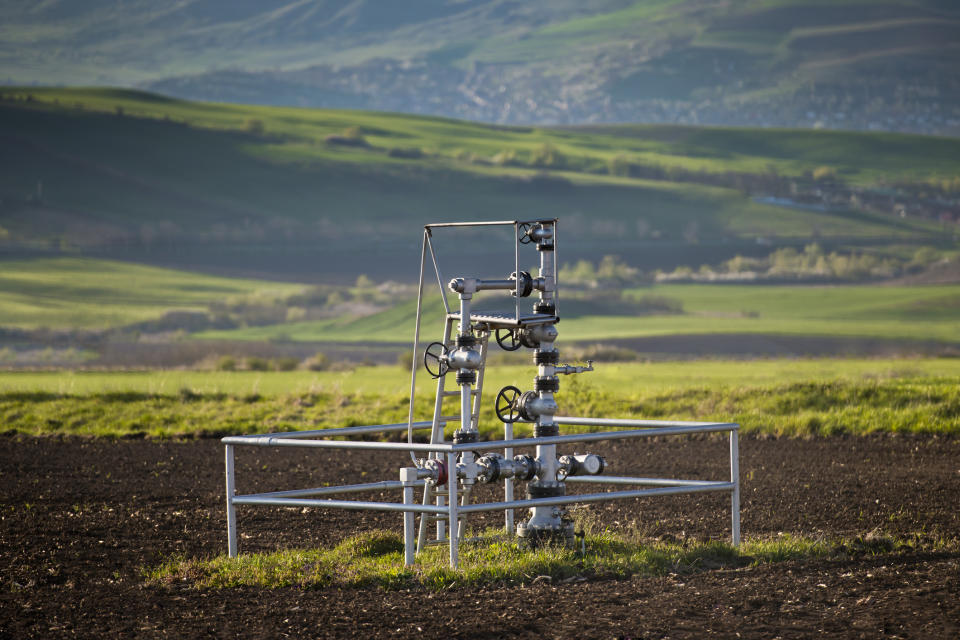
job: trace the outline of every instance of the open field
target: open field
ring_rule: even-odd
[[[298,285],[212,276],[114,261],[77,258],[55,258],[38,260],[4,261],[0,270],[0,326],[9,328],[92,329],[114,328],[158,318],[171,311],[206,311],[211,303],[234,299],[255,299],[268,300],[294,294],[302,288]]]
[[[960,360],[924,360],[715,362],[599,365],[596,372],[564,381],[557,399],[563,414],[656,419],[695,419],[739,422],[746,433],[806,436],[884,432],[960,435]],[[348,373],[162,372],[138,374],[64,373],[0,374],[0,420],[6,431],[37,435],[68,435],[183,437],[256,433],[407,421],[409,378],[399,367],[367,367]],[[489,391],[481,413],[481,433],[495,438],[500,431],[492,410],[495,391],[506,384],[529,388],[531,367],[496,367],[484,382]],[[425,419],[432,413],[432,382],[421,372],[414,419]],[[517,424],[517,433],[527,434],[529,425]]]
[[[337,390],[349,394],[381,393],[386,396],[404,395],[409,392],[409,368],[382,366],[360,366],[348,371],[296,372],[220,371],[186,371],[180,370],[132,372],[65,371],[25,372],[0,371],[0,393],[72,395],[118,394],[177,395],[184,389],[199,394],[223,394],[237,396],[252,394],[268,397]],[[715,360],[663,363],[597,363],[596,370],[581,377],[584,383],[609,391],[621,388],[625,390],[682,390],[697,387],[750,387],[801,382],[843,380],[847,381],[888,380],[907,378],[946,378],[960,376],[960,359],[782,359],[743,361]],[[486,379],[488,389],[508,384],[526,384],[533,371],[532,366],[490,366]],[[419,386],[426,391],[430,379],[421,369],[418,375]]]
[[[3,518],[0,522],[0,557],[7,568],[0,597],[0,634],[19,638],[231,635],[337,637],[415,635],[419,637],[658,637],[699,638],[708,633],[745,637],[846,635],[954,638],[960,626],[960,600],[956,466],[957,438],[876,437],[805,439],[742,438],[743,532],[747,540],[775,544],[779,537],[874,540],[841,553],[724,569],[680,564],[665,573],[612,578],[574,572],[569,582],[530,575],[516,584],[452,584],[441,592],[400,582],[395,589],[307,586],[202,588],[197,576],[156,585],[144,575],[175,558],[211,559],[225,552],[222,447],[215,441],[167,442],[5,437],[0,452]],[[238,510],[241,552],[254,563],[260,554],[282,549],[329,550],[349,537],[375,529],[399,532],[400,516],[315,509],[301,511],[253,507]],[[694,549],[727,538],[729,525],[726,498],[708,495],[624,501],[590,509],[613,534],[635,531],[650,549],[669,543]],[[239,490],[248,492],[395,477],[404,456],[348,454],[324,457],[287,451],[242,451],[238,455]],[[668,476],[697,473],[709,478],[725,472],[725,440],[709,439],[591,447],[616,464],[618,473]],[[888,546],[889,539],[909,541],[904,547]]]
[[[624,292],[624,299],[645,296],[662,296],[682,304],[683,314],[625,316],[621,315],[570,315],[564,312],[564,297],[560,298],[560,312],[564,319],[559,328],[563,340],[587,341],[658,335],[739,333],[941,340],[945,342],[960,342],[960,285],[902,287],[859,285],[821,286],[705,285],[655,285]],[[362,318],[348,317],[224,331],[209,331],[196,334],[200,338],[247,340],[341,341],[354,342],[367,341],[398,342],[397,327],[413,327],[416,307],[415,302],[407,302],[385,311]],[[443,312],[439,302],[435,300],[427,308],[425,317],[434,312]],[[589,313],[587,304],[581,313]]]

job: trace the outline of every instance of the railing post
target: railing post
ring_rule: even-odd
[[[514,482],[513,478],[506,478],[504,481],[504,493],[506,502],[512,502],[514,499]],[[514,532],[514,509],[505,509],[505,528],[507,535]],[[513,423],[504,423],[504,440],[513,440]],[[513,448],[505,448],[503,457],[507,460],[512,460],[513,456]]]
[[[415,517],[413,511],[404,511],[403,516],[404,544],[404,564],[408,567],[412,566],[415,562]],[[414,467],[407,467],[400,470],[400,480],[403,484],[403,501],[404,505],[414,505],[414,483],[417,479],[417,469]]]
[[[731,494],[732,544],[739,547],[741,538],[740,531],[740,486],[738,433],[737,429],[731,429],[729,438],[730,446],[730,480],[734,485]]]
[[[457,485],[458,481],[456,467],[456,453],[446,453],[447,465],[448,507],[448,524],[449,554],[450,566],[453,570],[458,568],[458,547],[459,541],[458,534],[459,530],[458,523],[458,508]]]
[[[226,490],[227,524],[228,546],[228,557],[236,557],[238,553],[237,544],[237,537],[235,507],[233,503],[233,498],[235,494],[234,459],[234,445],[225,444]]]

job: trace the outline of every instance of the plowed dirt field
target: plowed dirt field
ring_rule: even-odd
[[[960,638],[960,552],[931,550],[860,555],[843,559],[791,561],[733,570],[552,584],[544,580],[522,586],[456,587],[443,592],[367,589],[241,589],[199,590],[189,585],[157,586],[145,584],[141,571],[175,554],[210,556],[226,551],[222,450],[218,440],[170,441],[0,437],[0,568],[0,638],[103,637],[236,637],[599,638],[802,637],[806,636]],[[960,540],[960,439],[879,436],[806,440],[741,437],[744,536],[769,538],[782,532],[811,537],[858,536],[871,532],[954,541]],[[405,457],[391,454],[240,450],[237,459],[238,491],[243,492],[395,478]],[[241,552],[332,543],[373,527],[400,530],[400,514],[238,507]],[[629,501],[594,507],[599,518],[616,528],[638,524],[645,535],[722,539],[730,534],[727,497],[705,494]],[[726,439],[675,439],[590,446],[615,465],[610,473],[716,478],[726,475]]]

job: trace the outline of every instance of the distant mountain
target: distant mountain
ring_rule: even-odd
[[[9,0],[0,5],[0,80],[10,84],[109,84],[146,87],[177,96],[218,101],[385,110],[458,117],[489,122],[552,124],[631,122],[816,127],[960,135],[960,4],[952,0],[587,0],[185,0],[174,3],[103,0]]]

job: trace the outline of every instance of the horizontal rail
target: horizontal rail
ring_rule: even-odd
[[[740,427],[734,423],[701,422],[693,421],[640,420],[634,419],[614,419],[564,416],[554,416],[554,422],[558,424],[592,426],[604,426],[645,427],[664,427],[687,426],[711,426],[721,424],[731,424],[738,428]]]
[[[558,444],[658,436],[663,435],[680,435],[696,433],[704,433],[728,431],[735,431],[739,429],[739,425],[735,423],[703,423],[694,425],[643,429],[638,430],[598,432],[544,437],[523,438],[519,439],[490,441],[452,445],[452,452],[487,450],[548,444]]]
[[[713,481],[689,480],[659,478],[629,477],[613,476],[569,476],[565,478],[565,482],[631,485],[668,486],[711,486],[717,483]]]
[[[465,505],[457,508],[458,513],[466,513],[541,506],[557,506],[567,504],[596,502],[615,499],[623,499],[715,491],[732,491],[736,485],[731,482],[714,482],[702,485],[678,487],[664,487],[649,489],[596,493],[500,502]]]
[[[350,510],[367,510],[401,512],[415,512],[433,514],[444,514],[448,513],[448,507],[438,507],[429,505],[380,502],[318,499],[260,497],[255,495],[249,496],[236,496],[230,501],[234,504],[250,504],[292,507],[339,508]]]
[[[454,452],[454,446],[450,444],[438,443],[433,444],[421,443],[405,443],[354,441],[305,440],[290,438],[279,438],[271,436],[234,436],[222,438],[221,443],[226,444],[253,446],[278,446],[314,448],[384,450],[392,451]]]
[[[502,226],[529,223],[555,223],[557,219],[536,219],[534,220],[512,220],[490,221],[464,222],[438,223],[432,223],[424,225],[426,229],[458,227]]]
[[[232,436],[228,438],[260,438],[264,437],[279,438],[298,438],[319,436],[331,437],[400,431],[406,431],[408,427],[407,423],[397,423],[382,425],[369,425],[350,427],[286,432]],[[432,428],[432,421],[422,421],[411,424],[413,429],[418,430]]]
[[[320,495],[344,493],[351,493],[371,491],[401,489],[405,485],[400,481],[379,481],[368,483],[289,490],[243,495],[233,497],[302,497],[314,495]],[[426,482],[422,480],[414,482],[413,486],[422,487]]]

